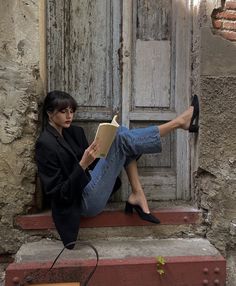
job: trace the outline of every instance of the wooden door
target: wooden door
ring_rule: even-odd
[[[75,0],[65,1],[48,0],[48,84],[49,90],[58,89],[68,91],[77,99],[79,106],[75,124],[81,125],[85,128],[88,138],[92,140],[98,123],[102,121],[110,121],[114,113],[119,109],[122,124],[131,128],[163,123],[173,118],[189,104],[189,83],[190,21],[185,1],[159,0],[89,0]],[[148,199],[153,200],[188,199],[190,195],[189,186],[188,140],[187,132],[177,131],[163,139],[163,153],[155,155],[143,155],[138,163],[142,182]],[[119,199],[125,200],[130,189],[123,175],[123,188]]]

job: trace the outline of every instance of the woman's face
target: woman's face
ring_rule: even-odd
[[[70,127],[71,123],[73,119],[74,113],[73,109],[69,107],[66,108],[61,110],[60,111],[56,110],[52,112],[48,112],[49,122],[57,129],[67,128]]]

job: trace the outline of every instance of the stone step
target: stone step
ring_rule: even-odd
[[[142,226],[151,225],[153,224],[140,219],[136,213],[129,215],[125,214],[124,211],[118,210],[106,210],[98,215],[94,217],[86,218],[81,218],[81,228],[106,227],[136,226]],[[175,208],[165,208],[151,211],[153,214],[158,217],[163,225],[171,225],[194,224],[198,224],[201,218],[201,211],[194,208],[179,207]],[[51,212],[44,212],[44,213],[29,215],[23,215],[16,217],[15,221],[16,225],[25,230],[30,230],[51,229],[55,228],[54,224],[52,220]]]
[[[129,236],[140,237],[142,233],[144,237],[150,236],[162,238],[169,237],[187,237],[200,236],[204,235],[204,228],[201,224],[202,220],[202,212],[199,210],[190,206],[177,206],[157,208],[152,209],[152,213],[161,220],[161,224],[157,225],[152,224],[140,219],[136,213],[132,215],[126,215],[120,207],[112,205],[103,212],[95,217],[89,218],[81,218],[80,238],[85,239],[104,238],[109,237],[122,236],[124,237]],[[54,231],[55,227],[51,216],[51,212],[44,212],[39,214],[27,215],[23,215],[16,217],[15,222],[16,226],[32,233],[45,235],[46,231],[49,235],[47,236],[57,237],[57,233]]]
[[[191,207],[179,207],[165,208],[159,208],[152,211],[155,215],[161,219],[161,224],[156,225],[143,221],[135,213],[131,216],[126,215],[123,211],[118,208],[114,208],[106,209],[104,212],[97,216],[92,218],[82,218],[79,237],[86,240],[93,239],[105,239],[108,237],[131,237],[150,236],[158,238],[177,237],[183,237],[204,236],[204,227],[200,224],[202,221],[202,215],[201,211]],[[54,230],[55,226],[54,226],[50,212],[43,213],[34,215],[18,216],[15,222],[17,226],[35,235],[46,235],[49,237],[58,237],[58,233]]]
[[[96,248],[99,254],[99,259],[98,266],[92,278],[89,283],[89,286],[116,286],[120,285],[129,286],[133,285],[140,286],[150,286],[154,285],[161,286],[174,286],[225,285],[226,273],[226,261],[214,247],[210,244],[208,240],[200,238],[188,239],[158,239],[148,238],[144,239],[140,238],[114,238],[105,240],[94,240],[90,241]],[[62,254],[57,262],[50,272],[48,271],[54,259],[62,249],[62,245],[60,241],[56,241],[44,239],[40,241],[24,244],[20,249],[16,255],[15,262],[10,264],[6,271],[6,277],[5,286],[22,285],[26,280],[31,284],[39,283],[80,282],[83,286],[84,281],[96,263],[96,257],[93,250],[84,245],[79,245],[73,250],[65,250]],[[160,263],[164,258],[164,265]]]

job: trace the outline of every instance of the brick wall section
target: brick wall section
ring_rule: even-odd
[[[233,0],[229,1],[226,1],[225,4],[225,9],[230,9],[234,10],[235,9],[236,11],[236,1],[231,1]]]
[[[216,33],[222,36],[226,39],[232,41],[236,41],[236,0],[234,1],[228,1],[226,0],[224,6],[220,8],[216,9],[213,10],[212,15],[212,23]]]

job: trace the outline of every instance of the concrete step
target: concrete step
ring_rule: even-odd
[[[208,240],[200,238],[188,239],[181,239],[125,238],[114,238],[106,240],[95,240],[90,242],[96,247],[100,257],[97,269],[89,283],[89,286],[122,286],[141,285],[150,286],[154,285],[161,286],[176,286],[225,285],[226,269],[226,264],[225,260],[215,248],[210,244]],[[22,285],[26,280],[32,284],[39,283],[74,282],[78,281],[82,284],[96,263],[95,255],[91,249],[83,245],[79,245],[73,250],[65,250],[58,261],[49,273],[48,271],[54,259],[62,249],[62,245],[60,241],[56,241],[44,239],[40,241],[24,244],[17,253],[15,262],[10,264],[6,271],[6,277],[5,286]],[[164,258],[165,264],[160,263]]]
[[[202,212],[199,210],[190,206],[178,206],[166,207],[152,208],[152,213],[161,220],[161,224],[157,225],[152,224],[140,219],[136,213],[132,215],[126,215],[119,205],[115,205],[109,206],[106,210],[96,217],[90,218],[81,218],[80,238],[85,239],[89,239],[122,236],[124,237],[129,236],[140,237],[142,233],[144,237],[149,236],[162,238],[167,237],[191,237],[196,234],[201,236],[204,231],[201,225],[202,219]],[[27,231],[37,233],[46,233],[44,232],[52,233],[55,228],[51,215],[51,212],[44,212],[39,214],[27,215],[23,215],[16,217],[15,222],[16,226]]]
[[[153,224],[140,219],[136,213],[130,215],[126,215],[123,211],[119,210],[107,210],[94,217],[86,218],[81,218],[81,228],[103,227],[132,226],[144,226],[151,225]],[[151,211],[156,216],[161,220],[161,224],[166,225],[198,224],[201,217],[201,211],[194,208],[179,207],[177,208],[165,208]],[[16,225],[26,230],[51,229],[55,228],[51,215],[51,211],[38,214],[17,216],[16,221]]]

